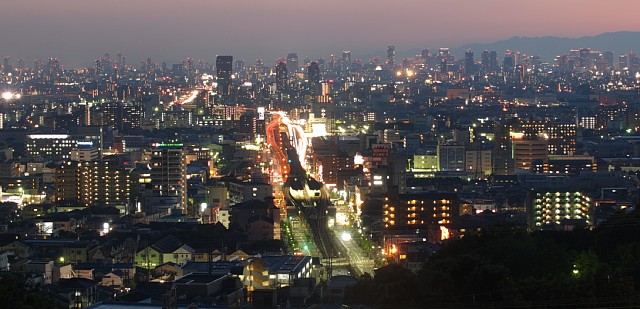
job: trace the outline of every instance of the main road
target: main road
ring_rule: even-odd
[[[326,187],[308,174],[305,169],[305,162],[307,147],[307,142],[303,132],[299,125],[293,124],[283,112],[273,112],[274,118],[267,126],[267,141],[273,160],[276,169],[272,171],[272,175],[282,177],[284,181],[282,188],[283,193],[288,205],[294,205],[306,222],[316,247],[322,258],[344,260],[359,274],[368,273],[373,275],[374,262],[361,250],[353,240],[347,242],[339,238],[344,230],[331,231],[328,226],[327,209],[331,204]],[[271,179],[278,181],[277,177]]]

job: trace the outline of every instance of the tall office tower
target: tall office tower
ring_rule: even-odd
[[[319,66],[317,62],[311,62],[307,68],[307,72],[308,88],[312,96],[316,96],[320,94],[320,71]]]
[[[217,56],[216,61],[216,73],[217,77],[218,89],[219,93],[224,96],[229,96],[232,83],[232,76],[233,56]]]
[[[581,48],[579,51],[579,66],[583,68],[586,68],[590,66],[590,54],[591,50],[588,48]]]
[[[474,55],[473,51],[469,50],[468,49],[465,53],[464,72],[466,77],[467,76],[471,76],[475,74],[476,72],[475,66]]]
[[[333,72],[335,69],[335,62],[336,64],[335,55],[331,53],[330,58],[328,65],[328,70]]]
[[[603,53],[603,57],[605,61],[608,68],[613,68],[614,64],[614,56],[612,51],[606,51],[604,52]]]
[[[141,128],[142,121],[144,118],[144,111],[142,105],[139,103],[132,103],[128,102],[122,104],[122,116],[120,129],[125,131],[133,129]]]
[[[262,59],[258,58],[257,60],[256,58],[256,62],[255,66],[256,70],[259,74],[263,74],[262,73],[264,69],[264,63]]]
[[[571,71],[569,64],[568,55],[564,54],[563,55],[557,56],[555,60],[556,61],[556,65],[558,68],[558,72],[562,74],[566,73]]]
[[[349,72],[351,68],[351,52],[349,51],[343,51],[341,60],[342,70],[346,72]]]
[[[93,104],[90,102],[80,102],[79,104],[81,107],[82,115],[82,123],[86,126],[90,126],[91,124],[91,120],[92,114],[91,112]]]
[[[490,71],[493,72],[497,72],[499,68],[497,57],[497,52],[495,51],[490,51],[490,57],[489,55],[490,63]]]
[[[234,66],[234,70],[237,74],[244,75],[245,67],[245,61],[243,60],[236,60]]]
[[[438,57],[441,58],[448,58],[450,56],[450,52],[449,48],[439,48],[438,53]]]
[[[481,55],[481,73],[485,73],[485,74],[491,71],[490,68],[491,67],[490,60],[490,53],[488,50],[484,50]]]
[[[492,156],[493,160],[493,165],[492,170],[495,175],[512,175],[514,172],[514,163],[512,155],[512,144],[511,133],[516,123],[513,119],[507,119],[502,122],[496,122],[494,128],[494,144]]]
[[[636,54],[636,52],[630,52],[629,55],[629,68],[631,72],[635,74],[637,72],[640,70],[640,61]]]
[[[296,73],[298,69],[298,57],[297,53],[289,53],[287,56],[287,61],[286,63],[287,71],[292,74]]]
[[[95,71],[96,75],[100,75],[104,74],[104,67],[102,59],[96,59],[95,62]]]
[[[440,73],[447,73],[448,69],[448,67],[447,58],[442,58],[440,61]]]
[[[516,58],[515,53],[509,50],[506,50],[504,55],[503,62],[503,71],[512,73],[515,71],[516,63]]]
[[[11,67],[10,62],[10,58],[9,56],[5,56],[3,59],[3,69],[5,73],[8,73],[10,71]]]
[[[121,106],[118,102],[107,102],[109,103],[104,103],[99,106],[101,110],[102,116],[102,121],[101,125],[118,129],[120,129],[119,125],[121,122],[122,115]]]
[[[624,54],[622,55],[620,55],[618,59],[618,70],[623,70],[623,69],[628,67],[628,55]]]
[[[421,60],[424,61],[428,60],[429,58],[430,50],[426,48],[424,49],[422,49],[421,54]]]
[[[342,56],[342,61],[346,63],[351,63],[351,51],[343,51]]]
[[[152,150],[150,164],[151,169],[150,173],[151,193],[152,197],[157,198],[166,198],[170,200],[161,200],[159,204],[165,207],[177,209],[186,214],[187,206],[186,160],[186,153],[181,144],[159,144],[156,148]],[[147,207],[153,209],[155,203],[150,203]]]
[[[285,91],[288,87],[288,73],[287,66],[285,62],[279,61],[276,66],[275,71],[276,69],[276,90],[279,92]]]
[[[395,65],[395,46],[391,45],[387,47],[387,63],[390,68],[393,68]]]

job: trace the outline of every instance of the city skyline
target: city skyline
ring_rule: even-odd
[[[640,31],[633,17],[634,7],[640,8],[640,4],[624,0],[616,6],[628,8],[624,10],[614,10],[606,3],[585,3],[574,1],[552,2],[548,0],[538,1],[536,6],[500,0],[485,1],[482,6],[472,6],[459,0],[446,3],[403,0],[394,2],[390,16],[388,7],[381,5],[363,5],[358,2],[340,3],[334,0],[302,5],[288,0],[280,0],[264,5],[249,6],[245,3],[202,3],[191,0],[179,2],[157,1],[151,6],[147,4],[128,3],[120,0],[101,3],[90,3],[74,0],[41,3],[33,0],[6,3],[5,15],[0,22],[0,27],[6,29],[0,49],[0,55],[29,62],[51,56],[60,58],[67,67],[91,66],[96,58],[105,52],[124,53],[133,64],[149,57],[173,63],[187,57],[212,60],[218,55],[232,54],[238,59],[253,60],[261,57],[268,63],[291,52],[315,58],[345,49],[351,50],[354,56],[363,58],[378,54],[388,45],[396,45],[398,54],[422,47],[457,47],[465,44],[497,41],[515,36],[545,36],[578,37],[616,31]],[[505,14],[495,15],[496,11],[504,9]]]

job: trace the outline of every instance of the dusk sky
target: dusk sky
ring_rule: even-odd
[[[53,1],[33,0],[20,0],[3,2],[0,18],[0,56],[10,55],[14,61],[21,58],[31,65],[34,59],[55,56],[61,58],[66,67],[92,65],[92,61],[107,51],[114,55],[119,51],[126,55],[129,63],[137,63],[148,56],[157,61],[175,62],[186,57],[201,58],[213,63],[216,54],[231,54],[237,59],[246,59],[250,65],[259,56],[269,64],[291,52],[297,52],[301,58],[327,57],[332,52],[351,50],[354,58],[364,57],[386,49],[386,45],[395,45],[398,53],[417,48],[455,47],[466,43],[487,42],[504,39],[514,36],[557,36],[576,37],[615,31],[640,31],[640,23],[637,18],[640,2],[636,0],[603,1],[597,0],[539,0],[535,1],[489,0],[476,1],[464,0],[437,1],[423,0],[370,1],[360,0],[338,0],[306,1],[284,0],[259,1],[183,0],[179,1],[161,0],[57,0]]]

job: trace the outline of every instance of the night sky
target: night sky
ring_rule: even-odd
[[[447,1],[413,0],[380,1],[362,0],[334,0],[312,1],[280,0],[259,1],[255,0],[183,0],[179,1],[159,0],[16,0],[3,2],[0,8],[0,56],[11,56],[13,61],[22,58],[31,66],[34,59],[55,56],[61,58],[66,67],[92,65],[93,60],[108,51],[113,55],[120,52],[126,55],[129,63],[134,64],[147,57],[160,61],[175,62],[187,56],[212,62],[218,54],[230,54],[251,64],[259,56],[271,65],[278,57],[285,57],[288,52],[297,52],[300,57],[327,57],[330,53],[351,50],[354,58],[384,53],[387,45],[395,45],[398,52],[419,48],[455,47],[466,43],[487,42],[518,36],[552,36],[576,37],[614,31],[640,31],[637,13],[640,9],[640,0],[601,1],[597,0],[545,0],[527,1],[505,0],[451,0]]]

